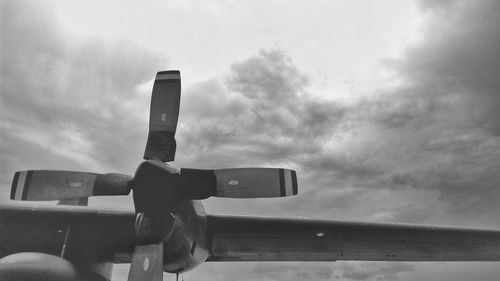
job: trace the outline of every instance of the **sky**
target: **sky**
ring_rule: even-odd
[[[0,203],[7,204],[11,178],[15,170],[50,169],[132,174],[141,160],[147,136],[149,103],[153,80],[158,70],[180,69],[182,79],[182,96],[177,138],[176,166],[196,168],[263,167],[283,167],[297,170],[300,195],[291,198],[247,200],[209,199],[205,202],[207,213],[386,222],[399,222],[499,229],[500,161],[500,45],[500,2],[496,1],[228,1],[48,1],[16,1],[0,0]],[[184,280],[333,280],[497,280],[500,270],[497,263],[407,263],[373,262],[289,263],[207,263],[185,274]],[[133,209],[131,198],[100,198],[91,200],[90,205],[105,208]],[[127,265],[115,266],[115,280],[122,280],[127,274]],[[165,274],[167,281],[176,276]]]

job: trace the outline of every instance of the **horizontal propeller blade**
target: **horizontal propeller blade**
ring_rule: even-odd
[[[128,195],[132,187],[144,189],[144,186],[165,186],[169,189],[161,188],[156,192],[167,192],[172,194],[164,198],[152,190],[145,193],[153,192],[146,201],[164,200],[179,198],[197,200],[212,197],[237,198],[262,198],[285,197],[297,194],[297,177],[295,171],[287,169],[265,168],[244,168],[211,170],[189,169],[181,169],[179,173],[174,172],[174,168],[157,161],[145,161],[140,167],[134,179],[130,176],[121,174],[102,174],[81,172],[63,171],[35,170],[16,172],[13,181],[11,191],[11,199],[33,201],[59,200],[85,198],[92,196],[109,195]],[[140,206],[149,206],[146,202]]]
[[[297,194],[297,179],[295,171],[287,169],[265,168],[238,168],[234,169],[203,170],[193,169],[181,169],[180,176],[182,180],[183,188],[186,192],[185,197],[191,199],[202,199],[212,196],[230,198],[262,198],[285,197]]]
[[[177,125],[179,112],[181,89],[180,72],[175,70],[173,71],[166,71],[158,72],[154,83],[151,100],[149,132],[144,157],[147,160],[158,160],[164,162],[174,161],[175,156],[176,146],[176,142],[174,137]]]
[[[38,201],[71,199],[102,195],[128,195],[130,192],[129,182],[132,177],[120,174],[101,174],[81,172],[63,171],[33,170],[28,171],[23,171],[15,173],[11,189],[11,199],[18,200]]]

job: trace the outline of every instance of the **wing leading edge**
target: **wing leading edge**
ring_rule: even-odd
[[[461,229],[457,228],[408,225],[402,224],[388,224],[292,219],[262,218],[226,216],[209,216],[209,235],[211,239],[211,257],[206,261],[324,261],[347,260],[382,261],[500,261],[500,230]]]

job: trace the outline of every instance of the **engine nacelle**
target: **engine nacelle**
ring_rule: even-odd
[[[26,252],[9,255],[1,259],[0,260],[0,280],[5,281],[17,281],[21,280],[26,281],[44,281],[48,280],[55,281],[105,281],[106,279],[91,273],[81,271],[70,262],[62,258],[52,255],[42,253]]]

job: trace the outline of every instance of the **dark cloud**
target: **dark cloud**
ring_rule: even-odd
[[[489,1],[474,3],[463,1],[449,1],[439,4],[424,2],[418,3],[427,21],[422,28],[422,40],[407,49],[400,58],[386,60],[386,66],[393,71],[400,82],[394,87],[378,90],[355,105],[346,105],[317,98],[309,93],[310,79],[296,67],[291,59],[281,50],[265,50],[246,60],[233,65],[227,78],[223,80],[214,79],[187,91],[183,102],[190,104],[183,113],[189,116],[189,133],[179,133],[195,163],[210,166],[284,165],[299,170],[301,194],[298,201],[270,206],[264,202],[238,204],[243,212],[255,209],[268,213],[314,216],[332,214],[347,214],[343,210],[358,211],[356,215],[398,221],[464,224],[464,220],[500,211],[497,206],[500,156],[500,141],[497,133],[500,117],[498,113],[498,79],[500,68],[497,52],[500,47],[500,34],[496,31],[500,17],[498,3]],[[385,198],[384,192],[391,194],[418,194],[422,196],[417,203],[406,197],[399,203],[390,200],[379,207],[379,215],[371,216],[373,211],[366,202],[377,202]],[[498,225],[491,216],[482,224]],[[435,220],[444,213],[448,213],[446,221]],[[421,191],[433,195],[431,202]]]
[[[310,215],[315,207],[335,213],[335,205],[347,207],[354,204],[369,210],[361,201],[377,202],[377,192],[428,192],[438,198],[438,202],[431,207],[424,201],[418,202],[390,203],[386,206],[380,206],[382,212],[390,214],[383,219],[402,221],[423,222],[445,211],[459,223],[486,214],[500,211],[497,204],[500,161],[500,141],[498,134],[500,119],[498,115],[500,62],[497,54],[500,47],[500,34],[495,27],[500,26],[500,5],[494,1],[475,3],[464,1],[447,1],[440,4],[421,2],[420,7],[425,14],[426,23],[422,28],[423,40],[409,47],[400,58],[387,60],[387,65],[400,81],[397,86],[377,91],[356,104],[349,106],[308,98],[307,78],[300,71],[284,69],[283,65],[296,69],[288,58],[283,57],[279,66],[268,66],[280,61],[276,57],[285,56],[262,52],[257,56],[232,67],[234,79],[227,81],[228,93],[235,91],[250,99],[252,111],[248,112],[246,120],[252,120],[256,107],[264,112],[262,121],[265,131],[254,129],[240,141],[248,143],[257,138],[263,139],[261,146],[251,147],[272,159],[287,159],[291,166],[300,171],[302,199],[284,207],[287,211],[298,210]],[[272,70],[277,70],[289,76],[291,83],[271,86],[262,77],[276,77]],[[275,96],[285,99],[294,98],[301,104],[271,103]],[[290,112],[297,113],[301,120],[296,122]],[[499,225],[491,216],[487,224]],[[278,84],[282,81],[280,77],[273,79]],[[293,142],[279,142],[284,138]],[[254,86],[238,85],[243,82]],[[250,153],[244,157],[252,157]]]
[[[401,59],[393,60],[391,64],[404,82],[402,86],[392,90],[375,102],[367,102],[374,118],[388,135],[400,134],[401,148],[394,147],[403,155],[397,162],[404,159],[404,155],[413,155],[418,152],[414,165],[402,162],[399,171],[391,173],[393,182],[398,186],[405,185],[417,188],[440,190],[442,200],[452,203],[455,214],[471,213],[476,214],[498,209],[494,199],[498,197],[498,192],[500,153],[500,141],[498,137],[500,125],[500,116],[497,109],[500,104],[499,86],[500,64],[498,53],[500,46],[500,34],[496,31],[500,23],[500,6],[498,1],[485,1],[474,3],[467,1],[424,1],[419,3],[427,19],[427,23],[423,29],[424,39],[418,44],[409,48]],[[407,141],[416,145],[401,144]]]
[[[324,139],[329,138],[343,118],[344,108],[337,103],[314,99],[307,91],[307,77],[300,73],[289,57],[279,50],[263,50],[256,55],[231,67],[231,73],[225,81],[215,80],[207,81],[186,91],[183,98],[182,123],[179,129],[179,142],[183,150],[201,157],[201,162],[208,161],[212,164],[217,161],[227,164],[263,164],[280,162],[284,160],[298,162],[321,150]]]
[[[430,206],[424,202],[414,203],[388,204],[383,211],[390,213],[389,220],[424,221],[450,204],[448,211],[457,217],[468,215],[472,216],[498,209],[492,200],[498,196],[495,185],[500,179],[498,169],[500,144],[495,129],[500,118],[496,118],[498,79],[493,79],[500,70],[496,55],[500,37],[494,27],[498,21],[497,4],[485,1],[480,4],[452,1],[438,5],[420,2],[427,21],[422,28],[423,39],[406,50],[399,59],[387,59],[386,64],[397,76],[398,86],[381,90],[353,105],[345,105],[316,97],[309,92],[310,79],[296,67],[290,57],[280,50],[264,50],[244,61],[234,64],[225,80],[213,79],[187,90],[184,96],[183,120],[186,129],[179,128],[179,139],[187,164],[196,164],[208,167],[284,165],[298,170],[300,177],[301,200],[271,208],[279,214],[286,213],[311,215],[318,206],[326,213],[338,210],[334,205],[345,206],[359,204],[360,200],[375,200],[377,192],[412,192],[417,189],[436,193],[442,203]],[[340,190],[351,190],[347,193],[341,192],[343,200],[336,200]]]
[[[425,40],[420,44],[408,49],[403,60],[396,64],[398,73],[412,85],[420,88],[419,95],[429,98],[443,99],[453,97],[467,104],[471,108],[463,108],[472,125],[482,127],[489,133],[495,135],[499,133],[500,120],[497,108],[500,103],[500,96],[498,90],[500,83],[497,78],[500,74],[500,59],[498,55],[498,48],[500,44],[500,35],[497,31],[500,21],[498,14],[500,7],[499,1],[482,1],[478,3],[467,1],[440,1],[438,5],[435,1],[422,1],[419,6],[425,11],[429,22],[424,30]]]
[[[1,93],[2,109],[0,113],[2,124],[1,152],[2,156],[1,177],[9,179],[15,170],[48,168],[105,171],[116,170],[127,172],[140,160],[147,130],[147,113],[149,94],[140,93],[138,86],[153,78],[154,73],[165,66],[165,59],[128,41],[109,41],[99,38],[72,36],[72,32],[61,27],[52,11],[50,2],[38,2],[2,1],[1,18]]]
[[[228,85],[231,90],[238,92],[255,101],[264,108],[283,103],[288,104],[295,103],[295,99],[303,92],[308,81],[307,77],[300,73],[289,57],[279,50],[263,50],[256,56],[248,59],[243,62],[235,64],[231,67],[233,74],[229,81]]]

